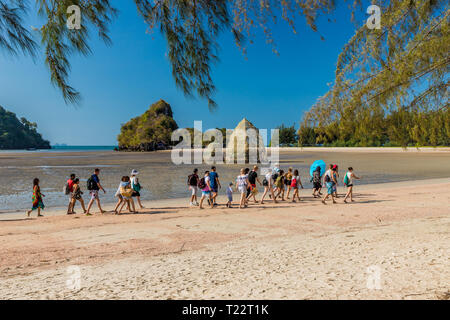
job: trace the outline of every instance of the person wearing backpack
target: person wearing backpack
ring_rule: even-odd
[[[106,193],[105,189],[101,186],[99,177],[100,171],[98,168],[94,170],[94,174],[87,180],[87,189],[89,190],[90,196],[91,197],[88,205],[86,215],[90,216],[93,214],[90,214],[90,210],[94,202],[95,201],[96,201],[99,209],[102,214],[105,212],[101,207],[99,196],[99,191],[101,190],[105,193]]]
[[[192,174],[188,176],[187,183],[188,189],[191,191],[190,206],[197,206],[199,205],[197,201],[198,184],[199,184],[198,170],[199,169],[195,168]]]
[[[350,197],[351,202],[354,202],[353,197],[353,179],[360,179],[360,177],[357,177],[353,172],[353,168],[349,166],[348,171],[345,175],[343,181],[344,184],[347,188],[347,193],[344,199],[344,203],[347,203],[347,198]]]
[[[248,176],[248,180],[250,184],[250,193],[247,197],[248,202],[253,196],[253,198],[256,205],[258,202],[256,199],[256,195],[258,192],[257,185],[256,187],[256,182],[258,182],[260,186],[262,185],[258,177],[257,170],[258,172],[258,166],[254,165],[253,170],[249,172]]]
[[[74,209],[75,202],[71,200],[74,198],[72,197],[74,189],[74,181],[76,177],[76,175],[75,174],[71,174],[69,179],[66,182],[64,186],[64,193],[69,196],[69,202],[67,212],[68,215],[75,214]]]
[[[137,201],[141,209],[144,209],[144,207],[141,202],[140,195],[141,197],[140,192],[142,188],[139,182],[139,180],[137,176],[140,173],[135,169],[133,169],[131,173],[131,177],[130,182],[131,180],[131,186],[133,190],[133,192],[132,197],[136,197],[137,199]]]
[[[321,191],[322,187],[321,179],[322,181],[321,173],[321,169],[319,165],[313,173],[313,178],[312,176],[311,181],[313,184],[313,194],[312,194],[314,198],[320,198],[321,194],[322,195]]]
[[[326,173],[324,179],[327,189],[327,195],[322,199],[322,203],[326,205],[326,201],[330,195],[334,204],[336,203],[334,195],[334,187],[337,182],[336,178],[337,178],[336,172],[336,168],[331,165],[330,164],[331,168],[329,174]]]
[[[275,184],[276,189],[275,192],[275,201],[280,195],[281,197],[281,201],[285,201],[284,196],[284,185],[285,187],[284,181],[285,179],[284,170],[280,170],[280,171],[277,178],[276,177]]]
[[[291,184],[290,187],[294,190],[293,195],[292,202],[296,202],[295,199],[297,196],[298,201],[302,201],[300,200],[298,186],[300,185],[302,189],[304,188],[301,182],[300,175],[299,177],[299,172],[297,169],[295,170],[291,180]]]
[[[264,204],[264,200],[265,196],[269,193],[271,199],[273,199],[274,203],[278,203],[274,195],[274,190],[273,186],[274,182],[272,178],[272,169],[269,168],[263,180],[264,191],[260,204]]]
[[[201,178],[198,186],[202,191],[202,196],[200,200],[199,209],[204,209],[202,205],[205,198],[208,198],[211,208],[213,208],[214,204],[212,200],[211,193],[210,177],[209,176],[210,172],[206,171],[203,178],[202,179]]]

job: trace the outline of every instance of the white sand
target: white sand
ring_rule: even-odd
[[[385,189],[366,189],[357,193],[356,203],[325,206],[308,196],[302,203],[258,206],[245,210],[219,208],[211,210],[182,209],[179,201],[160,202],[142,215],[79,217],[53,216],[38,220],[8,221],[0,222],[0,254],[1,260],[0,299],[445,299],[450,297],[450,217],[449,202],[450,179],[434,182],[385,185]],[[79,266],[81,273],[81,290],[69,290],[65,284],[68,279],[67,268],[72,265]],[[368,288],[367,281],[375,274],[366,272],[369,267],[380,272],[380,289]],[[306,197],[311,193],[302,191]]]

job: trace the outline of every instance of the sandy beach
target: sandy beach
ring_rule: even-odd
[[[187,208],[185,199],[145,202],[148,208],[135,215],[114,216],[110,214],[98,215],[91,217],[62,215],[63,210],[47,210],[43,219],[25,219],[25,214],[9,213],[0,215],[0,299],[448,299],[450,295],[450,195],[450,178],[359,186],[355,190],[355,203],[349,204],[324,205],[312,198],[310,190],[302,190],[303,202],[255,205],[243,210],[221,206],[215,209],[200,210]],[[67,283],[73,266],[80,272],[80,288],[69,287]],[[367,282],[375,276],[378,281],[375,287]]]

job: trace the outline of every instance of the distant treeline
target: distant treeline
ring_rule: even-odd
[[[375,112],[367,110],[363,113],[353,114],[350,110],[340,119],[323,126],[309,126],[302,124],[298,132],[298,146],[318,145],[342,147],[362,147],[395,146],[403,147],[410,146],[450,146],[450,111],[447,106],[446,108],[434,111],[411,111],[402,109],[385,115],[382,110]]]
[[[399,0],[380,2],[383,20],[381,29],[370,29],[363,25],[357,29],[352,37],[344,46],[337,59],[334,82],[329,84],[329,90],[306,112],[300,125],[299,145],[357,146],[449,146],[450,142],[449,88],[450,84],[450,11],[448,0],[420,1]]]
[[[28,121],[27,119],[23,117],[19,120],[14,113],[6,110],[0,106],[0,149],[27,149],[31,148],[42,149],[49,149],[50,145],[49,141],[43,139],[41,135],[37,131],[37,124]]]

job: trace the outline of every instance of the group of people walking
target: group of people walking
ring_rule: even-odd
[[[278,164],[267,170],[260,181],[258,173],[259,168],[255,165],[252,169],[242,168],[235,181],[229,183],[226,190],[227,200],[226,207],[231,208],[233,204],[233,195],[236,191],[240,194],[239,203],[239,209],[247,208],[250,201],[262,204],[269,200],[275,202],[289,200],[293,202],[300,201],[299,189],[304,189],[298,169],[289,168],[286,172],[280,169]],[[205,200],[211,208],[217,206],[217,197],[222,186],[215,165],[210,170],[206,171],[200,179],[198,169],[194,169],[193,173],[188,176],[187,184],[191,193],[190,200],[190,205],[204,209]],[[72,173],[64,186],[64,192],[69,198],[67,213],[69,215],[75,214],[74,208],[78,200],[85,215],[91,216],[92,204],[96,203],[101,214],[105,212],[101,206],[99,192],[107,193],[99,181],[100,169],[95,169],[93,173],[87,180],[87,188],[89,192],[89,201],[86,208],[80,184],[80,179]],[[115,195],[118,200],[113,211],[116,214],[121,214],[126,205],[129,213],[136,213],[135,198],[141,210],[143,207],[140,197],[141,186],[138,177],[138,170],[132,170],[131,175],[122,177]],[[332,202],[336,204],[338,179],[340,178],[337,164],[330,164],[328,169],[322,174],[321,167],[317,167],[313,173],[310,181],[313,185],[313,198],[322,198],[323,205],[331,197]],[[45,195],[40,191],[39,178],[34,178],[33,184],[32,209],[27,211],[28,218],[33,211],[37,209],[38,217],[42,217],[41,211],[45,208],[43,199]],[[361,178],[354,174],[353,168],[349,167],[343,179],[343,183],[347,188],[347,192],[344,198],[344,204],[348,199],[353,202],[353,180]],[[258,185],[264,188],[261,199],[257,201]],[[327,191],[324,197],[321,191],[324,186]],[[201,197],[198,202],[198,194],[201,190]]]
[[[258,166],[254,166],[252,170],[248,168],[242,168],[234,183],[230,182],[226,191],[228,201],[226,207],[232,207],[233,199],[233,193],[237,191],[240,195],[239,208],[242,209],[248,207],[248,202],[252,200],[256,203],[264,204],[266,196],[274,202],[290,200],[293,202],[300,201],[299,189],[304,189],[299,173],[299,170],[290,168],[286,171],[280,169],[278,164],[272,168],[268,169],[261,182],[258,176]],[[211,208],[217,205],[218,190],[221,186],[216,167],[212,166],[211,171],[205,171],[201,179],[198,174],[198,169],[194,169],[193,173],[188,176],[187,183],[188,187],[191,192],[190,202],[190,206],[197,206],[202,210],[205,199]],[[311,179],[313,186],[313,198],[319,198],[323,195],[321,191],[323,187],[327,187],[327,193],[322,199],[322,203],[326,205],[326,200],[331,196],[333,203],[336,203],[338,179],[339,179],[338,166],[334,164],[330,164],[329,169],[322,175],[320,166],[315,170]],[[344,177],[343,182],[347,188],[347,192],[344,198],[346,204],[348,199],[353,202],[353,179],[361,179],[353,173],[353,168],[349,167],[347,172]],[[256,198],[258,192],[257,183],[264,188],[263,194],[259,202]],[[199,189],[201,192],[200,202],[197,201],[197,196]],[[290,197],[292,191],[292,199]]]
[[[95,201],[100,212],[105,213],[106,211],[102,209],[99,193],[101,191],[106,194],[106,191],[100,183],[100,169],[97,168],[87,180],[87,189],[89,193],[89,201],[86,209],[80,184],[80,179],[75,174],[71,174],[64,186],[63,193],[69,197],[69,202],[67,212],[68,215],[77,214],[74,210],[77,201],[79,202],[85,215],[89,216],[93,215],[90,212]],[[137,170],[132,170],[131,176],[123,176],[115,195],[119,199],[114,209],[114,214],[121,214],[125,204],[131,214],[136,212],[135,204],[133,199],[136,198],[141,210],[145,207],[141,204],[140,194],[141,186],[139,182]],[[45,207],[43,199],[45,195],[41,193],[39,184],[40,180],[36,177],[33,181],[33,185],[32,208],[26,212],[29,218],[31,213],[36,210],[39,218],[44,216],[40,213]]]

